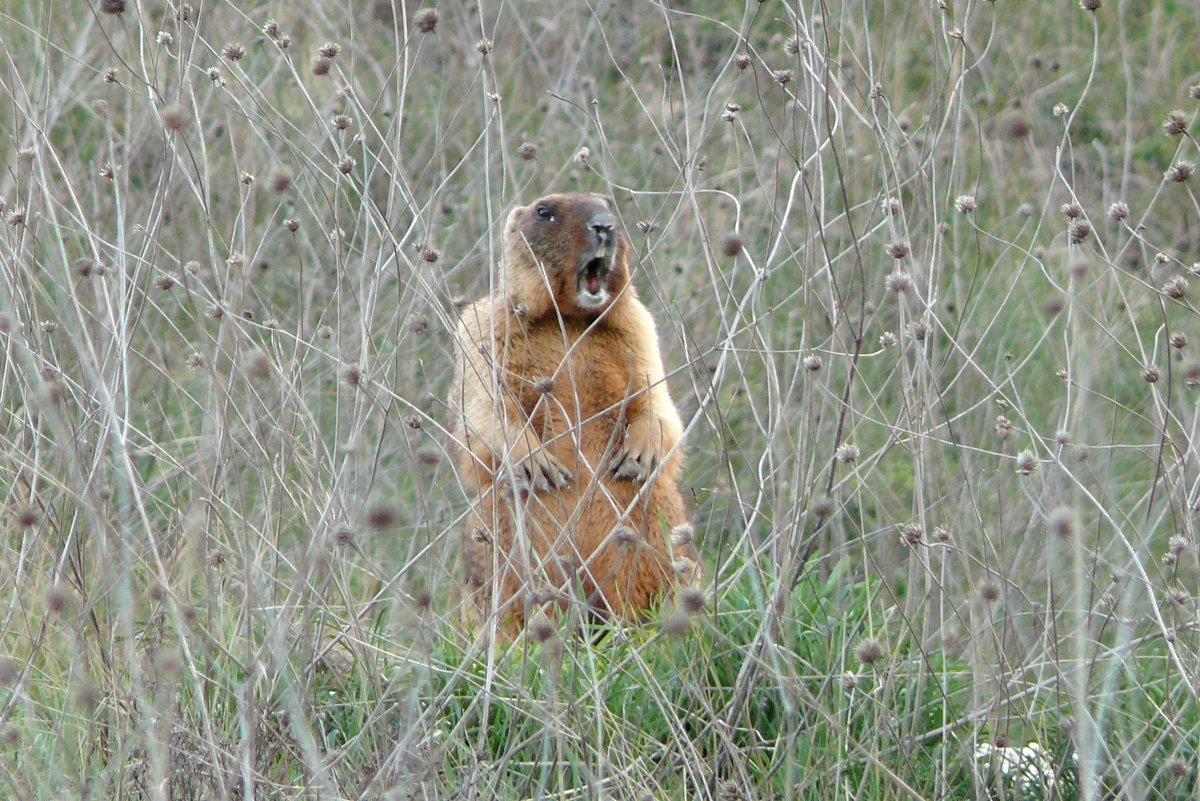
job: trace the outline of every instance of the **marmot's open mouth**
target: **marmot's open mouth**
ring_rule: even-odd
[[[608,271],[607,261],[601,257],[595,257],[585,264],[581,274],[581,282],[589,295],[599,295]]]
[[[606,284],[611,268],[611,255],[608,248],[600,246],[587,259],[581,262],[577,274],[577,302],[582,308],[599,309],[609,301],[610,297]]]

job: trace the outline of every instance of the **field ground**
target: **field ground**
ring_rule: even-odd
[[[1188,2],[792,2],[511,0],[503,3],[283,2],[48,1],[0,6],[0,797],[16,799],[577,799],[1200,799],[1197,515],[1200,510],[1200,325],[1191,284],[1200,272],[1200,205],[1196,197],[1200,10]],[[667,599],[647,626],[487,646],[459,627],[453,553],[469,498],[453,473],[446,407],[455,306],[488,290],[506,211],[552,189],[611,193],[633,246],[637,289],[657,319],[672,389],[688,427],[685,481],[707,576],[702,610]]]

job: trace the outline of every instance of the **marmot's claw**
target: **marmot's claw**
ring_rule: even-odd
[[[548,492],[552,489],[562,489],[567,487],[573,479],[572,474],[550,456],[543,456],[536,459],[534,463],[527,463],[522,466],[522,470],[526,479],[533,490],[540,492]]]
[[[566,488],[570,483],[573,477],[570,472],[558,464],[546,464],[542,466],[542,471],[550,485],[558,489]]]
[[[623,451],[610,465],[610,469],[616,479],[627,479],[639,483],[645,481],[657,466],[657,457],[647,454],[634,455]]]

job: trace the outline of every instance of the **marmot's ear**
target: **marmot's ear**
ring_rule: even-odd
[[[609,210],[615,214],[617,210],[613,198],[608,193],[594,193],[594,197],[603,200]]]

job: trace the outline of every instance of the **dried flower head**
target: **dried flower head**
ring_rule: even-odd
[[[246,54],[246,49],[241,43],[228,43],[222,50],[222,56],[227,60],[233,62],[241,60]]]
[[[429,34],[435,32],[439,21],[439,14],[437,10],[432,8],[425,8],[418,11],[414,18],[414,24],[418,31],[424,34]]]
[[[277,39],[280,32],[279,26],[277,21],[273,19],[268,19],[266,23],[262,26],[261,31],[264,35],[272,39]]]
[[[174,40],[173,34],[167,31],[159,31],[156,35],[156,43],[162,46],[170,46]]]
[[[1011,139],[1016,140],[1022,140],[1028,137],[1031,133],[1031,126],[1025,115],[1019,112],[1012,112],[1004,117],[1002,124],[1002,129],[1004,134]]]
[[[1186,334],[1179,332],[1181,333],[1175,333],[1170,336],[1170,343],[1172,347],[1178,350],[1181,350],[1186,347],[1188,340]]]
[[[694,529],[692,525],[688,523],[681,523],[670,530],[670,542],[673,548],[686,548],[692,545],[694,538]]]
[[[978,590],[980,598],[987,603],[992,603],[999,599],[1000,595],[1000,587],[993,582],[989,581],[981,584]]]
[[[881,202],[881,211],[887,216],[896,216],[901,211],[902,207],[900,200],[894,197],[885,197]]]
[[[479,53],[485,57],[492,52],[494,46],[492,40],[486,38],[482,38],[476,42],[476,48]]]
[[[1080,0],[1080,8],[1084,10],[1094,12],[1100,8],[1102,4],[1101,0]]]
[[[741,238],[735,235],[729,235],[722,239],[721,246],[721,251],[724,256],[731,258],[736,257],[743,250],[743,244]]]
[[[808,353],[802,359],[802,366],[808,371],[814,373],[819,372],[823,366],[823,362],[820,356],[814,353]]]
[[[269,357],[263,351],[255,349],[245,354],[242,360],[242,370],[247,378],[253,380],[263,380],[269,378],[272,373],[272,365]]]
[[[748,54],[740,53],[734,56],[733,62],[735,67],[739,70],[745,70],[751,65],[751,58]]]
[[[853,463],[860,457],[860,449],[855,443],[844,443],[835,450],[835,459],[844,463]]]
[[[1052,114],[1057,117],[1065,116],[1070,112],[1070,108],[1064,103],[1059,102],[1054,105],[1052,109]]]
[[[879,338],[879,344],[884,348],[894,348],[898,343],[898,337],[893,331],[884,331]]]
[[[1062,539],[1069,539],[1075,536],[1078,527],[1077,518],[1074,510],[1065,506],[1052,510],[1047,519],[1047,527],[1050,533]]]
[[[517,149],[517,154],[520,160],[525,161],[535,160],[538,153],[538,149],[536,145],[530,142],[523,142]]]
[[[793,71],[789,69],[781,69],[772,72],[772,78],[783,87],[792,81],[794,77]]]
[[[1091,231],[1090,223],[1082,219],[1076,219],[1071,221],[1068,227],[1068,235],[1070,243],[1076,245],[1081,243],[1090,235]]]
[[[1124,221],[1129,215],[1130,211],[1129,207],[1125,201],[1117,201],[1110,205],[1107,211],[1108,216],[1115,221]]]
[[[1188,161],[1180,161],[1173,164],[1165,173],[1165,177],[1168,181],[1178,183],[1186,182],[1192,175],[1195,169],[1195,163]]]
[[[177,131],[183,128],[187,121],[187,114],[181,105],[172,105],[163,109],[162,114],[163,125],[168,130]]]
[[[344,175],[350,174],[354,169],[356,162],[354,158],[349,156],[345,156],[338,162],[337,167],[340,173]]]
[[[421,255],[423,260],[428,263],[437,263],[441,257],[441,251],[435,248],[429,247],[425,247],[422,251]]]
[[[125,0],[101,0],[100,7],[100,11],[105,14],[112,15],[119,15],[124,13],[127,9],[127,4]]]
[[[340,54],[341,50],[340,44],[328,40],[318,47],[317,52],[319,58],[330,59],[334,59]]]
[[[1060,208],[1060,212],[1069,219],[1075,219],[1080,218],[1083,214],[1083,209],[1077,202],[1071,201],[1063,204]]]
[[[913,282],[911,274],[905,271],[897,269],[888,274],[885,280],[886,289],[890,292],[896,294],[902,294],[908,292],[912,287]]]
[[[628,526],[616,526],[612,532],[612,538],[614,543],[620,547],[629,547],[637,544],[640,540],[640,536],[636,530]]]
[[[536,614],[533,615],[528,625],[528,630],[532,638],[539,643],[545,643],[552,639],[557,633],[557,629],[552,620],[548,617],[544,611],[539,610]]]
[[[48,610],[53,613],[58,613],[63,611],[71,601],[72,594],[69,588],[57,581],[46,590],[45,599],[46,605]]]
[[[693,615],[703,610],[707,604],[707,599],[704,591],[697,587],[685,587],[680,591],[679,602],[680,607],[689,615]]]
[[[572,158],[573,162],[578,163],[585,164],[588,162],[590,155],[590,149],[586,146],[581,146],[576,152]]]
[[[1037,460],[1033,452],[1029,450],[1023,450],[1017,454],[1016,461],[1016,473],[1023,475],[1028,475],[1035,471],[1038,465]]]
[[[1184,298],[1186,295],[1189,287],[1188,282],[1182,275],[1176,275],[1169,278],[1163,285],[1162,291],[1167,297],[1177,300]]]
[[[784,53],[791,56],[799,55],[802,43],[801,37],[797,34],[793,34],[786,39],[783,46]]]
[[[284,228],[291,233],[297,232],[300,226],[299,220],[295,218],[288,218],[283,221]]]
[[[285,192],[292,186],[292,177],[288,172],[278,169],[272,172],[268,180],[268,184],[272,191],[279,193]]]
[[[322,58],[318,58],[313,61],[311,69],[314,75],[321,76],[328,74],[332,66],[332,62],[328,59]]]
[[[819,520],[823,520],[833,513],[835,506],[833,499],[828,496],[823,495],[816,498],[811,502],[810,511],[813,516]]]
[[[1167,115],[1162,125],[1163,130],[1168,136],[1177,137],[1186,133],[1188,126],[1188,119],[1186,114],[1181,110],[1172,110]]]
[[[1159,380],[1160,376],[1158,368],[1153,365],[1147,365],[1143,367],[1141,374],[1142,378],[1145,382],[1153,384]]]
[[[909,255],[910,251],[910,245],[906,242],[901,241],[888,244],[885,249],[888,255],[893,259],[900,260]]]
[[[883,649],[881,643],[874,638],[870,638],[861,642],[855,650],[855,655],[859,662],[865,665],[872,665],[880,659],[883,653]]]
[[[25,529],[29,529],[35,527],[38,523],[40,519],[40,513],[37,507],[33,504],[23,504],[15,511],[14,520],[18,528]]]
[[[969,194],[965,194],[957,197],[955,201],[955,207],[958,212],[962,214],[973,214],[977,209],[976,199],[974,195]]]
[[[400,518],[394,506],[382,501],[374,501],[367,508],[364,519],[367,526],[376,530],[382,530],[394,527]]]

